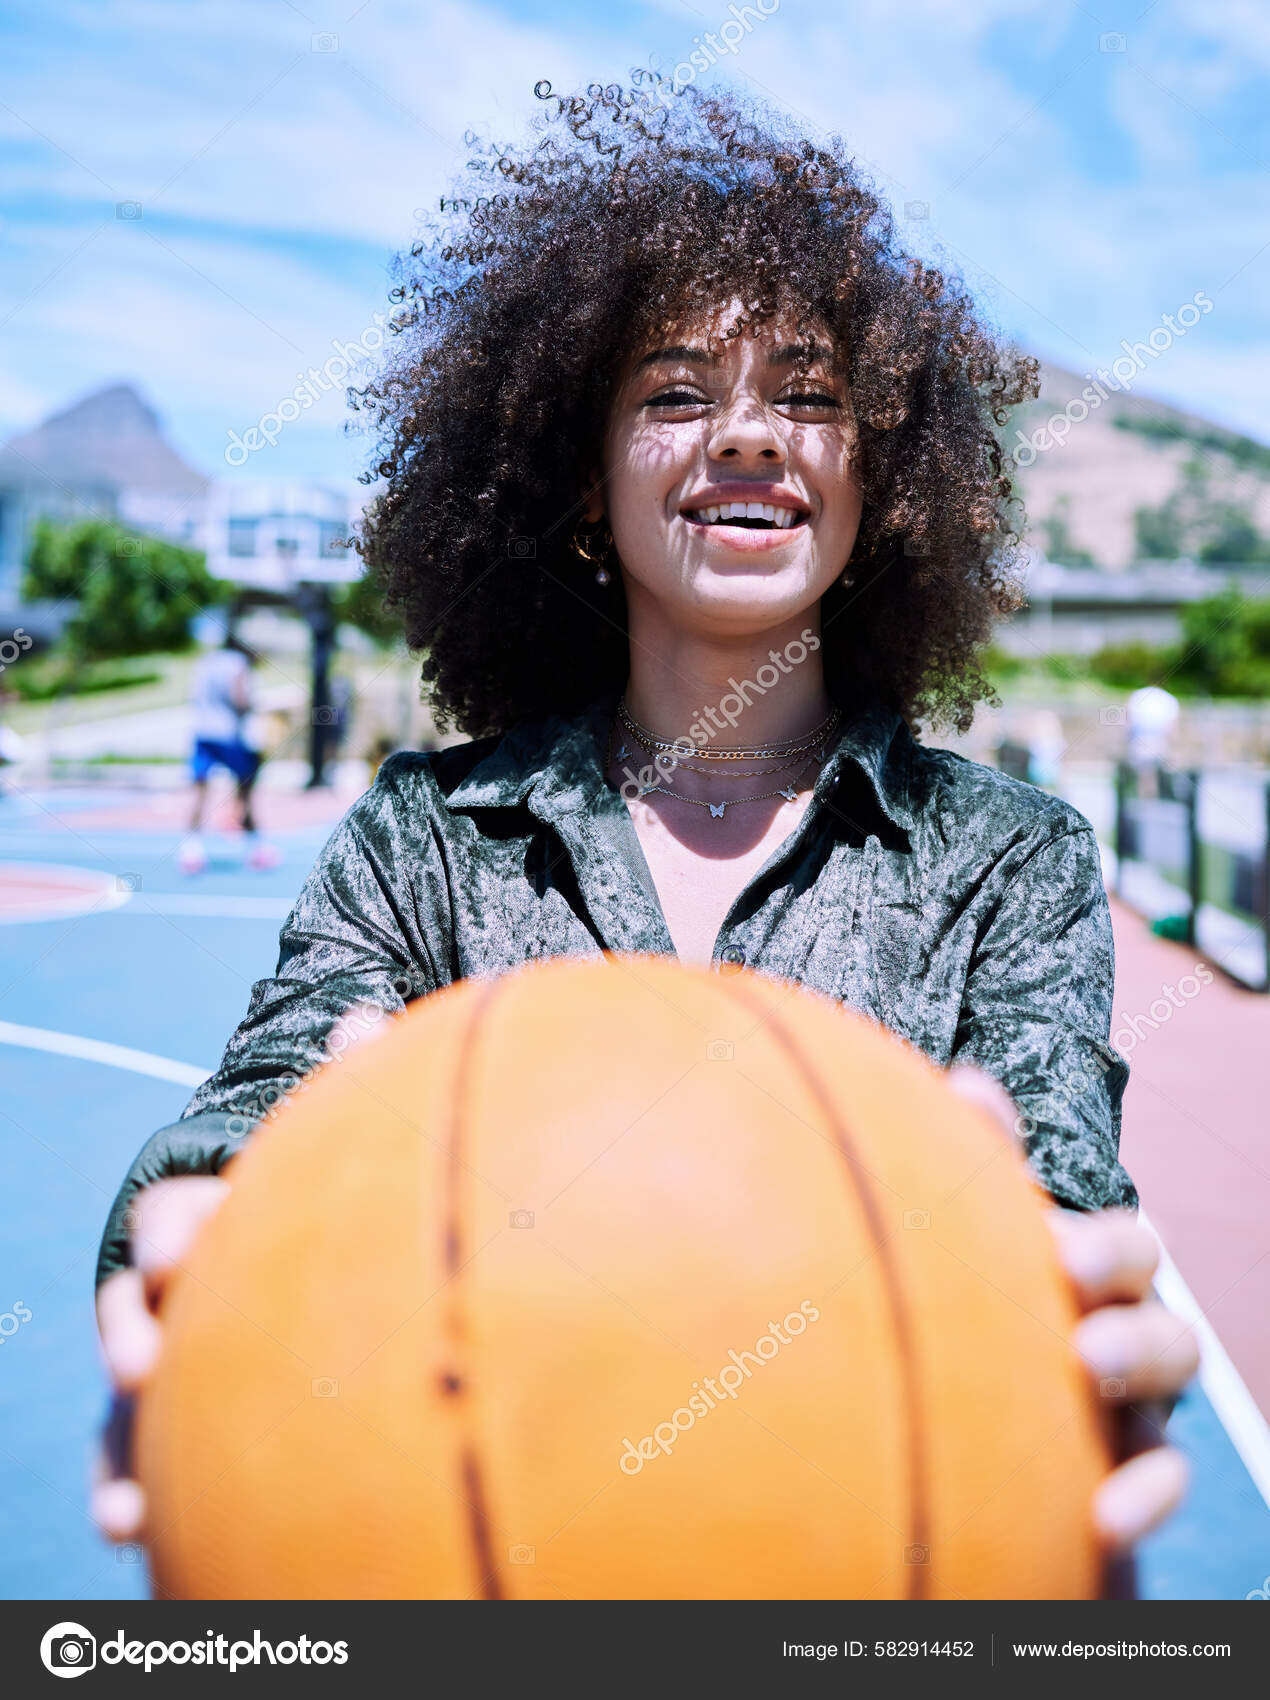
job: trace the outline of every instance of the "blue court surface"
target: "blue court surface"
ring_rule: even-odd
[[[0,1149],[5,1228],[0,1244],[0,1436],[5,1480],[0,1525],[0,1597],[110,1600],[145,1597],[145,1570],[136,1549],[115,1553],[98,1539],[88,1518],[86,1489],[107,1388],[98,1358],[92,1299],[96,1248],[109,1204],[128,1164],[150,1131],[178,1117],[195,1083],[214,1067],[248,1000],[251,983],[274,970],[278,925],[330,828],[326,825],[275,835],[286,857],[277,871],[249,871],[230,843],[198,879],[184,879],[176,867],[176,835],[55,823],[38,798],[0,797],[0,875],[24,863],[37,886],[42,866],[107,876],[107,897],[89,912],[52,896],[47,918],[0,925],[0,1113],[6,1130]],[[1190,1456],[1194,1481],[1187,1505],[1139,1554],[1139,1588],[1147,1598],[1265,1598],[1270,1592],[1270,1511],[1206,1393],[1196,1385],[1175,1412],[1170,1432]],[[81,798],[86,818],[102,807],[101,793]]]

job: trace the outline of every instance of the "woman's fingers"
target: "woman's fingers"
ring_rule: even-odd
[[[153,1304],[171,1270],[189,1250],[203,1221],[217,1209],[229,1191],[227,1181],[211,1176],[188,1176],[159,1181],[143,1189],[137,1196],[135,1223],[132,1232],[132,1261],[135,1270],[140,1271],[148,1296]]]
[[[1019,1111],[1000,1082],[973,1063],[956,1063],[947,1070],[946,1077],[949,1086],[961,1097],[982,1110],[997,1124],[1004,1135],[1012,1142],[1022,1141],[1022,1119]]]
[[[112,1477],[105,1473],[109,1467],[103,1456],[98,1465],[98,1478],[92,1490],[91,1507],[93,1518],[103,1536],[113,1542],[126,1544],[138,1540],[143,1530],[145,1506],[144,1494],[139,1484],[132,1479]]]
[[[1094,1518],[1097,1535],[1108,1554],[1123,1553],[1161,1524],[1179,1506],[1189,1481],[1189,1470],[1184,1456],[1173,1447],[1160,1446],[1141,1453],[1118,1467],[1103,1481],[1094,1496]]]
[[[1079,1321],[1074,1332],[1074,1343],[1103,1397],[1119,1404],[1179,1394],[1195,1373],[1199,1363],[1198,1345],[1191,1327],[1155,1300],[1132,1304],[1113,1304],[1093,1310]]]
[[[155,1310],[168,1276],[188,1251],[203,1221],[219,1206],[228,1190],[227,1183],[215,1177],[192,1176],[156,1182],[138,1195],[132,1232],[133,1266],[117,1272],[102,1283],[97,1294],[97,1318],[103,1353],[116,1396],[96,1464],[91,1500],[93,1517],[105,1538],[128,1543],[141,1537],[145,1512],[144,1490],[130,1476],[130,1435],[132,1398],[152,1372],[161,1345],[161,1325]]]
[[[1047,1219],[1056,1240],[1061,1260],[1084,1310],[1117,1302],[1133,1302],[1148,1296],[1159,1259],[1159,1246],[1154,1233],[1140,1224],[1133,1210],[1114,1209],[1085,1213],[1057,1208],[1047,1212]]]
[[[107,1278],[97,1292],[97,1320],[104,1358],[111,1381],[120,1392],[134,1392],[152,1369],[158,1350],[160,1335],[158,1323],[147,1302],[141,1273],[135,1269],[124,1269]]]

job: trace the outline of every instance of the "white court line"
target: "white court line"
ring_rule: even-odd
[[[1160,1251],[1160,1262],[1153,1281],[1161,1301],[1193,1329],[1201,1351],[1199,1382],[1264,1501],[1270,1506],[1270,1426],[1197,1300],[1165,1248],[1160,1235],[1143,1210],[1139,1209],[1139,1220],[1155,1235]]]
[[[0,1043],[12,1045],[96,1062],[194,1088],[203,1083],[213,1071],[135,1049],[64,1033],[0,1021]]]

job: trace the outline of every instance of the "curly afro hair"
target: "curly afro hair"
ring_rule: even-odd
[[[560,98],[543,82],[531,141],[511,151],[470,144],[476,194],[441,200],[441,216],[398,261],[393,332],[382,372],[351,399],[370,418],[379,486],[357,544],[389,608],[400,613],[439,724],[480,738],[546,712],[570,712],[626,681],[628,650],[620,575],[603,590],[571,546],[618,372],[648,336],[686,312],[741,301],[727,334],[752,334],[793,303],[802,325],[818,319],[839,339],[858,425],[863,512],[849,587],[833,586],[821,603],[826,688],[835,699],[879,702],[916,722],[968,727],[976,701],[993,695],[977,660],[997,620],[1022,604],[1015,570],[1020,529],[996,431],[1012,406],[1036,393],[1036,362],[1004,349],[980,320],[962,285],[898,251],[890,214],[836,141],[818,147],[734,94],[686,89],[665,100],[648,75]]]

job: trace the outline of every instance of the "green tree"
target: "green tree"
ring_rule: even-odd
[[[370,574],[365,573],[358,579],[338,587],[332,597],[337,619],[357,627],[382,646],[389,646],[402,635],[400,619],[385,605],[382,592],[376,580]]]
[[[1270,693],[1270,598],[1246,598],[1233,583],[1217,594],[1187,606],[1182,613],[1183,636],[1171,674],[1176,681],[1196,691],[1215,696],[1240,696],[1263,697]]]
[[[1049,514],[1038,522],[1045,539],[1046,554],[1050,560],[1060,564],[1080,566],[1093,566],[1097,564],[1093,555],[1087,550],[1075,544],[1070,532],[1071,495],[1064,493],[1055,499]]]
[[[44,519],[34,528],[26,560],[21,594],[28,600],[52,600],[73,605],[58,646],[75,659],[88,660],[185,649],[191,644],[190,621],[200,611],[227,598],[229,587],[207,573],[203,554],[159,538],[138,534],[105,519],[88,519],[67,524]]]
[[[1215,504],[1208,518],[1209,532],[1199,552],[1200,561],[1232,564],[1270,562],[1270,538],[1260,533],[1249,511],[1245,508],[1232,503]]]

